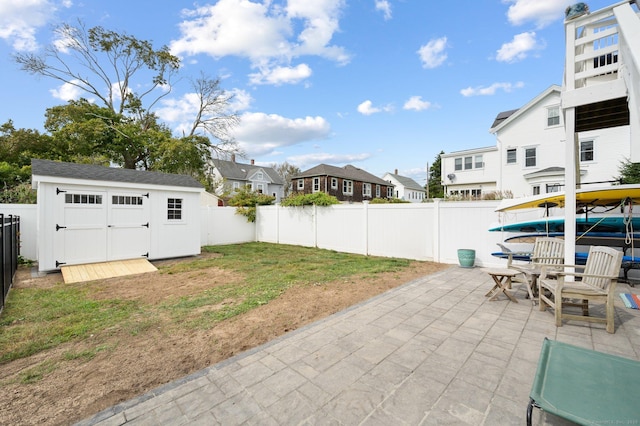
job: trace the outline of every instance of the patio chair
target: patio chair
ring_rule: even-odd
[[[561,265],[564,261],[564,240],[559,238],[547,237],[537,237],[530,258],[530,263],[526,264],[514,264],[513,262],[515,253],[508,253],[507,268],[519,271],[523,275],[512,278],[512,282],[518,282],[525,283],[529,295],[534,305],[538,291],[537,280],[543,265]]]
[[[544,311],[547,306],[554,308],[556,326],[561,327],[563,319],[579,320],[605,323],[607,332],[615,333],[614,318],[614,307],[615,289],[621,265],[623,252],[610,247],[592,246],[589,251],[588,257],[585,265],[561,265],[565,270],[553,270],[550,277],[547,267],[543,267],[538,281],[540,310]],[[589,316],[589,302],[599,302],[605,304],[606,312],[605,318]],[[582,308],[582,315],[571,314],[564,311],[567,306],[576,306]],[[572,282],[564,280],[566,276],[573,276],[577,280]]]

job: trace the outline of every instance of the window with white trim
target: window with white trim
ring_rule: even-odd
[[[258,172],[256,175],[256,179],[259,180],[264,180],[264,177],[262,172]]]
[[[540,186],[538,185],[536,185],[532,187],[532,195],[540,195]]]
[[[369,183],[363,183],[363,195],[364,197],[368,197],[370,198],[372,193],[371,190],[371,184]]]
[[[470,156],[468,156],[464,158],[464,169],[467,170],[472,169],[473,167],[473,158]]]
[[[179,198],[168,198],[167,207],[167,220],[182,220],[182,214],[183,200]]]
[[[517,160],[517,151],[515,148],[511,148],[506,150],[506,163],[509,164],[516,164]]]
[[[462,158],[455,158],[454,161],[454,170],[457,171],[461,171],[462,169]]]
[[[393,198],[393,187],[391,186],[387,186],[387,198]]]
[[[349,180],[344,180],[343,183],[343,194],[352,195],[353,193],[353,181]]]
[[[112,204],[115,205],[142,205],[143,203],[143,197],[139,196],[131,196],[113,195],[112,198]]]
[[[320,191],[320,178],[318,177],[314,177],[313,180],[312,190],[313,192],[317,192]]]
[[[297,182],[297,189],[300,190],[304,190],[304,179],[298,179]]]
[[[476,169],[485,167],[484,166],[483,157],[483,155],[479,154],[481,155],[475,155],[474,160],[474,166]]]
[[[334,177],[335,178],[331,178],[331,188],[333,189],[337,189],[338,187],[338,179]]]
[[[240,188],[240,182],[233,182],[233,190],[239,190]]]
[[[546,193],[552,193],[559,192],[561,189],[561,185],[558,183],[554,183],[556,184],[547,184],[546,187]]]
[[[559,106],[554,106],[547,108],[547,127],[549,127],[556,126],[560,124],[560,110]]]
[[[530,148],[526,148],[525,151],[525,167],[535,167],[536,165],[536,149],[537,148],[534,147]]]
[[[591,140],[587,141],[581,141],[580,144],[580,161],[583,162],[593,161],[594,159],[594,142]]]
[[[256,184],[256,192],[257,192],[261,194],[264,192],[264,184],[260,183]]]
[[[376,198],[380,198],[381,193],[381,189],[380,185],[377,184],[376,187]]]

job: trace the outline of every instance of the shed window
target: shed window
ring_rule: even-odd
[[[65,204],[102,204],[102,195],[82,194],[75,194],[65,193]]]
[[[178,198],[168,198],[167,209],[167,220],[182,220],[182,199]]]
[[[143,197],[139,196],[123,196],[113,195],[112,198],[112,204],[115,205],[142,205],[143,203]]]

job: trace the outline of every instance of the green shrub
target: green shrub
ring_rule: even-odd
[[[256,205],[270,205],[275,201],[275,197],[252,191],[247,188],[241,188],[235,192],[233,196],[229,199],[228,204],[236,207],[236,213],[246,216],[249,222],[255,222],[256,218]]]
[[[338,200],[335,196],[329,195],[323,192],[314,192],[316,193],[309,194],[295,193],[290,195],[286,199],[282,200],[281,205],[286,207],[301,206],[309,205],[326,206],[337,204],[339,204]]]
[[[389,198],[391,199],[383,198],[375,198],[370,201],[371,204],[388,204],[405,203],[409,203],[409,201],[396,198]]]

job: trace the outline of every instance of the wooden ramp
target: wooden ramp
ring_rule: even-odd
[[[157,271],[157,268],[150,263],[146,258],[141,258],[137,259],[133,259],[87,264],[63,266],[61,268],[62,275],[65,283],[72,283],[89,281],[107,278],[130,275],[138,274]]]

